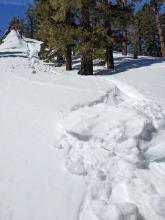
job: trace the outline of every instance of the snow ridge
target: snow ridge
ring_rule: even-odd
[[[23,50],[24,49],[26,50],[27,49],[27,45],[25,41],[21,35],[20,35],[18,31],[14,30],[11,30],[11,31],[6,37],[3,41],[3,44],[0,45],[0,49],[2,50],[7,49],[9,50],[10,48],[10,50],[19,49]]]
[[[165,218],[165,198],[157,189],[157,180],[149,179],[156,171],[159,176],[159,162],[165,161],[165,151],[163,145],[163,141],[165,137],[165,117],[162,108],[140,97],[139,100],[135,99],[133,95],[129,95],[128,91],[134,91],[127,86],[127,93],[123,92],[115,83],[110,83],[110,90],[96,100],[82,105],[78,105],[71,109],[70,113],[62,118],[58,124],[56,134],[58,133],[56,143],[57,147],[67,149],[66,159],[65,163],[67,170],[73,174],[86,176],[88,180],[87,189],[78,219],[81,220],[129,220],[157,219],[161,220]],[[160,177],[159,182],[161,188],[165,182]],[[143,194],[144,201],[140,201]],[[165,190],[163,190],[164,194],[165,197]]]

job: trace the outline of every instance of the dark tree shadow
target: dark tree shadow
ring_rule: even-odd
[[[72,64],[73,62],[73,70],[79,70],[81,65],[80,64],[81,60],[80,62],[80,58],[77,54],[77,56],[74,56],[73,59]]]
[[[9,51],[3,51],[5,52],[0,52],[0,58],[9,57],[20,57],[27,58],[27,57],[23,52],[19,51],[11,51],[13,52]]]
[[[154,64],[161,63],[165,63],[165,59],[163,58],[141,57],[137,59],[133,59],[132,57],[117,57],[119,58],[115,58],[115,68],[114,70],[102,69],[101,68],[96,71],[95,70],[95,75],[111,75],[120,73],[133,69],[135,69],[150,66]]]
[[[32,40],[26,40],[26,43],[30,43],[34,44],[36,42]]]

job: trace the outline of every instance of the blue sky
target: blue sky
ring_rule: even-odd
[[[1,32],[0,35],[2,35],[5,31],[7,29],[8,23],[13,16],[16,16],[23,17],[26,10],[27,6],[33,0],[0,0],[0,28]]]
[[[3,35],[6,29],[7,29],[8,23],[13,16],[16,16],[23,17],[26,10],[28,4],[34,1],[32,0],[0,0],[0,31],[1,29],[0,35]],[[143,0],[143,2],[146,2],[150,0],[148,0]],[[165,4],[163,8],[163,11],[165,11]]]

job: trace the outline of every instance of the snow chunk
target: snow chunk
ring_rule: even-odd
[[[164,125],[165,119],[164,115],[160,107],[142,98],[141,95],[137,100],[138,93],[132,94],[133,90],[131,87],[131,95],[129,95],[129,89],[124,88],[124,92],[121,88],[111,82],[109,91],[94,101],[82,105],[78,105],[71,109],[70,113],[62,118],[59,122],[57,132],[58,130],[56,145],[61,147],[67,149],[66,162],[66,167],[71,173],[79,175],[87,175],[89,179],[88,187],[80,215],[80,220],[84,219],[115,220],[139,220],[148,215],[148,204],[152,216],[156,216],[156,219],[161,219],[162,213],[162,208],[157,211],[157,204],[155,209],[152,208],[152,200],[153,196],[159,204],[161,200],[160,194],[154,191],[156,183],[151,183],[147,176],[154,171],[148,171],[142,177],[140,172],[151,169],[151,162],[161,160],[165,158],[163,145],[159,146],[157,143],[164,137],[165,133]],[[141,201],[142,193],[148,202],[145,204]],[[134,189],[135,198],[132,194]],[[147,188],[147,185],[152,187]]]

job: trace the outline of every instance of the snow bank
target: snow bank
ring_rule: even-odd
[[[145,219],[149,220],[154,219],[161,220],[165,219],[165,197],[164,180],[159,170],[159,161],[165,161],[165,153],[163,140],[165,139],[165,117],[160,107],[146,100],[134,90],[125,85],[120,88],[115,84],[111,82],[109,91],[94,101],[76,106],[65,116],[59,122],[56,131],[56,147],[66,149],[66,159],[65,163],[67,170],[73,174],[87,176],[88,182],[87,189],[79,215],[79,220],[140,220]]]
[[[116,63],[122,62],[123,74],[121,69],[117,67],[115,71],[119,70],[122,73],[111,76],[92,76],[86,77],[77,75],[77,67],[79,60],[75,62],[73,71],[69,74],[65,71],[65,67],[55,68],[37,60],[36,55],[39,48],[40,42],[31,39],[21,38],[17,32],[12,31],[6,38],[0,48],[0,63],[1,67],[0,82],[0,99],[1,103],[0,114],[0,147],[1,151],[0,158],[0,219],[5,220],[53,219],[60,220],[165,220],[165,150],[164,146],[165,132],[165,119],[163,111],[160,107],[144,99],[143,95],[120,81],[113,79],[122,77],[127,83],[136,84],[140,90],[144,90],[148,98],[155,96],[159,103],[165,103],[164,94],[164,62],[160,59],[159,64],[155,61],[149,62],[142,68],[144,58],[137,60],[130,59],[132,71],[120,54],[115,54]],[[56,147],[64,150],[53,150],[54,134]],[[95,66],[96,71],[101,70],[105,71],[104,67]],[[34,69],[37,75],[31,74]]]
[[[27,49],[27,44],[23,38],[19,33],[19,32],[15,30],[11,30],[11,31],[6,37],[3,41],[3,42],[0,46],[0,50],[9,49],[13,50],[14,49],[19,49],[24,50],[22,49]]]
[[[29,63],[29,67],[32,69],[32,73],[36,73],[35,66],[35,64],[39,62],[38,57],[38,53],[40,49],[41,42],[33,39],[26,38],[22,36],[21,36],[19,32],[15,30],[11,30],[4,40],[3,39],[3,43],[0,46],[0,57],[4,57],[11,58],[13,57],[18,59],[19,58],[28,58]]]

